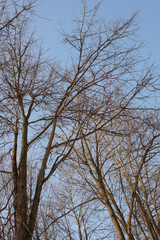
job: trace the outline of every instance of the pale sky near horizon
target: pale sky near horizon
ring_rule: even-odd
[[[156,62],[156,66],[160,64],[160,27],[159,29],[160,21],[160,0],[131,0],[103,0],[101,6],[99,10],[99,15],[103,17],[107,22],[117,17],[121,17],[126,18],[132,15],[133,12],[138,11],[138,22],[140,26],[140,30],[139,32],[141,41],[144,40],[146,48],[145,51],[152,54],[152,60]],[[58,31],[61,29],[60,24],[62,24],[65,29],[72,29],[72,21],[74,15],[79,15],[80,13],[81,0],[39,0],[39,2],[35,13],[41,17],[34,17],[36,26],[36,35],[42,40],[44,48],[45,49],[49,48],[49,55],[52,57],[57,57],[60,61],[66,54],[66,50],[63,45],[62,41],[62,37]],[[96,0],[89,0],[89,6],[93,7],[97,3],[100,1]]]

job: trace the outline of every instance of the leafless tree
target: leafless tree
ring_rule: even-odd
[[[17,18],[18,19],[19,19],[25,15],[26,20],[27,20],[27,16],[26,12],[29,13],[27,12],[31,13],[37,1],[38,0],[30,0],[32,1],[26,0],[20,0],[22,1],[14,0],[1,0],[0,3],[0,33],[1,39],[0,41],[2,42],[6,39],[7,35],[7,29],[12,26],[13,27],[15,26]]]
[[[108,228],[106,218],[106,211],[103,205],[98,201],[97,197],[92,194],[84,188],[79,186],[72,181],[74,173],[70,171],[70,167],[66,162],[65,170],[61,169],[59,177],[59,183],[56,188],[51,188],[54,193],[55,198],[50,201],[49,208],[48,219],[44,218],[45,222],[45,230],[41,232],[40,236],[45,233],[49,240],[53,235],[53,228],[56,235],[57,239],[86,239],[108,239],[104,237],[108,234]],[[76,170],[75,172],[76,176],[77,174]],[[53,209],[53,212],[50,210]],[[49,234],[50,232],[50,238]]]
[[[24,7],[2,25],[7,35],[7,39],[2,42],[0,50],[1,58],[0,73],[0,118],[1,130],[0,134],[2,171],[12,177],[9,196],[4,202],[5,210],[1,212],[3,233],[10,227],[8,223],[12,223],[12,236],[17,240],[32,239],[39,238],[39,234],[36,230],[37,219],[40,209],[40,203],[46,190],[45,186],[49,183],[53,175],[55,175],[59,167],[63,167],[65,161],[69,161],[69,157],[80,141],[85,151],[89,151],[87,139],[95,133],[96,137],[99,131],[108,135],[123,134],[122,126],[117,132],[118,120],[122,123],[125,116],[134,109],[142,93],[148,94],[147,89],[152,89],[157,80],[152,67],[140,69],[142,62],[137,54],[142,44],[134,39],[137,28],[135,22],[136,14],[127,20],[117,20],[107,26],[104,22],[97,19],[96,15],[99,5],[90,10],[87,9],[87,2],[83,1],[83,14],[80,19],[76,19],[76,27],[72,34],[63,33],[65,42],[73,48],[71,60],[69,66],[64,69],[55,62],[44,57],[42,49],[38,49],[32,33],[28,29],[25,15],[21,15]],[[133,234],[126,227],[122,215],[123,230],[113,211],[105,195],[104,201],[108,210],[119,239],[124,239],[124,232],[133,238]],[[5,215],[8,206],[10,207],[9,211],[10,221],[6,220]],[[158,135],[154,135],[153,140],[157,139]],[[33,170],[30,176],[30,166]],[[148,143],[150,147],[151,139]]]
[[[75,154],[73,157],[73,165],[83,180],[87,183],[91,190],[107,208],[109,216],[117,234],[118,239],[159,239],[160,235],[159,220],[160,209],[159,206],[160,193],[159,176],[159,142],[160,132],[146,122],[146,117],[139,116],[137,119],[137,112],[133,121],[133,111],[132,114],[132,120],[129,116],[129,111],[125,121],[117,120],[117,133],[113,134],[108,134],[101,131],[95,132],[93,136],[81,139],[81,145],[75,147]],[[127,134],[119,134],[118,130],[121,130],[123,125],[123,130]]]

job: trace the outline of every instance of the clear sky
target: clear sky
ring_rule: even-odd
[[[99,15],[106,19],[106,22],[111,20],[118,16],[127,17],[131,16],[131,14],[137,10],[139,11],[138,20],[140,27],[140,38],[145,41],[146,51],[152,54],[152,59],[156,61],[156,65],[160,65],[160,4],[160,0],[103,0],[99,11]],[[61,29],[60,25],[62,24],[65,29],[71,29],[73,24],[72,21],[74,15],[79,15],[80,11],[80,6],[81,0],[39,0],[39,3],[36,9],[35,13],[42,18],[34,16],[37,28],[36,26],[36,33],[38,37],[42,40],[44,48],[49,48],[49,55],[52,57],[56,57],[60,60],[65,58],[66,54],[66,50],[63,45],[62,41],[62,37],[58,31]],[[98,0],[90,0],[89,3],[91,7],[96,3],[98,3]]]

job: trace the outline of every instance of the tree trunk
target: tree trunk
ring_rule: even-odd
[[[18,181],[17,192],[17,201],[16,220],[16,240],[26,240],[27,226],[27,133],[28,123],[27,118],[24,117],[23,122],[23,129],[22,136],[21,151],[19,167]]]
[[[17,192],[18,182],[18,178],[17,161],[17,146],[18,134],[18,130],[17,123],[18,125],[18,120],[16,120],[16,124],[14,136],[14,143],[12,151],[12,175],[14,186],[13,195],[14,193],[14,215],[15,231],[15,235],[17,235],[16,224],[17,220],[16,220],[17,204]]]

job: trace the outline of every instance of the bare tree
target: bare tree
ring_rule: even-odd
[[[0,97],[1,149],[2,147],[1,159],[4,175],[7,170],[12,176],[10,197],[3,203],[10,207],[9,211],[12,224],[12,234],[16,240],[33,239],[39,234],[36,230],[36,221],[41,199],[46,190],[45,185],[49,183],[51,178],[69,157],[75,148],[75,144],[79,142],[86,145],[84,149],[89,149],[86,139],[99,131],[111,134],[122,134],[123,129],[117,132],[116,121],[124,115],[133,110],[133,101],[137,103],[137,99],[146,88],[151,88],[156,80],[153,70],[149,67],[140,71],[141,62],[138,56],[138,50],[142,45],[134,39],[137,27],[134,23],[136,14],[126,21],[118,20],[106,26],[104,22],[97,19],[96,15],[99,5],[92,10],[88,10],[86,0],[83,4],[83,13],[81,19],[76,19],[76,28],[71,35],[64,33],[64,41],[73,47],[73,58],[68,67],[64,69],[51,60],[46,59],[43,55],[42,50],[37,48],[33,36],[28,29],[25,16],[20,15],[24,8],[6,22],[2,27],[7,32],[7,39],[2,44],[0,50],[1,58]],[[104,188],[101,194],[105,195],[104,200],[111,217],[119,239],[124,239],[124,228],[127,235],[134,236],[127,231],[124,219],[123,224],[123,230],[104,193]],[[2,210],[2,225],[4,229],[9,227]],[[34,180],[30,178],[30,166],[34,173]],[[14,21],[14,26],[10,23]]]
[[[1,13],[0,11],[1,19],[1,24],[0,31],[4,30],[6,28],[10,25],[14,24],[14,20],[15,20],[24,12],[32,9],[33,6],[36,2],[36,0],[32,1],[23,0],[20,2],[19,2],[15,0],[2,0],[0,1],[0,5]]]
[[[49,213],[48,215],[49,219],[46,223],[44,228],[46,232],[50,232],[50,226],[56,232],[57,239],[81,239],[79,240],[86,239],[84,240],[91,239],[102,239],[107,233],[108,228],[107,227],[106,216],[106,212],[103,206],[101,205],[96,197],[84,188],[78,187],[78,184],[75,185],[73,179],[74,171],[70,172],[70,167],[66,162],[64,170],[61,168],[59,178],[59,183],[56,188],[54,186],[54,194],[55,198],[54,199],[50,205],[51,206],[55,206],[57,213],[54,208],[53,212],[49,208]],[[75,173],[77,175],[76,170]]]
[[[146,239],[159,239],[160,235],[159,220],[159,196],[159,140],[160,134],[158,130],[148,124],[146,116],[142,117],[142,111],[141,113],[141,117],[136,114],[135,118],[132,111],[132,116],[128,113],[126,121],[123,115],[123,124],[121,120],[117,120],[117,134],[108,134],[101,131],[95,132],[93,136],[81,139],[81,145],[75,147],[75,156],[73,156],[73,165],[83,180],[89,185],[91,190],[107,208],[109,216],[117,234],[118,239]],[[122,126],[124,134],[120,134],[121,130]],[[147,113],[147,118],[149,117]]]

